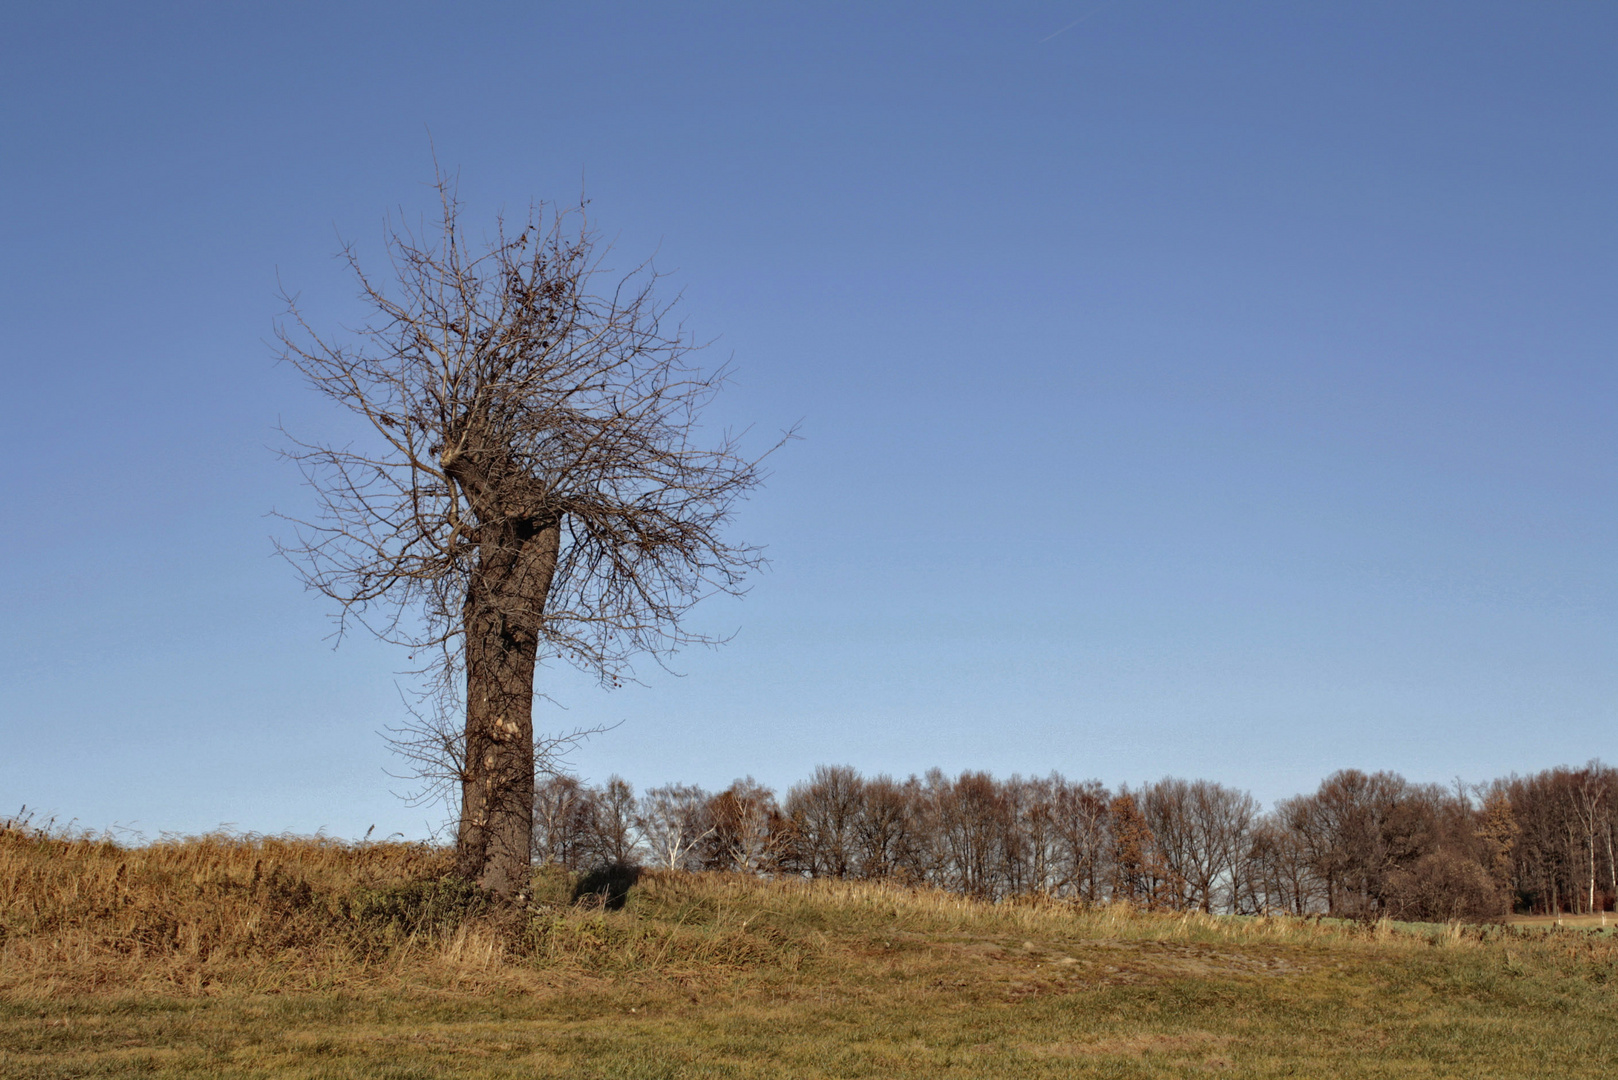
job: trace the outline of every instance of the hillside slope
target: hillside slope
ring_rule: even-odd
[[[504,912],[447,876],[444,853],[423,847],[215,837],[134,848],[13,831],[0,833],[0,1076],[438,1077],[962,1077],[1181,1076],[1228,1068],[1243,1076],[1511,1077],[1604,1075],[1618,1055],[1618,944],[1609,935],[1486,928],[1373,926],[1075,909],[1061,904],[983,905],[940,893],[870,883],[774,882],[734,876],[642,875],[614,911],[563,874],[539,875],[537,903],[525,913]]]

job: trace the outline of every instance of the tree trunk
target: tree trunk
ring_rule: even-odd
[[[535,767],[532,717],[535,667],[544,607],[556,566],[560,536],[557,523],[531,527],[514,526],[483,540],[464,606],[466,678],[466,718],[461,817],[457,837],[457,872],[506,899],[524,900],[530,886]]]
[[[1618,862],[1614,861],[1613,831],[1609,820],[1605,836],[1608,858],[1609,880],[1614,897],[1618,897]]]
[[[1587,912],[1593,913],[1596,909],[1595,904],[1596,874],[1596,862],[1597,856],[1594,832],[1592,827],[1589,846],[1589,875]]]

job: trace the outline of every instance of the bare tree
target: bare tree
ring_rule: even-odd
[[[1306,834],[1291,826],[1284,812],[1279,810],[1257,820],[1253,832],[1253,843],[1248,855],[1249,871],[1245,876],[1248,890],[1248,908],[1251,913],[1264,914],[1283,912],[1302,916],[1312,911],[1324,909],[1325,889],[1323,881],[1315,872],[1315,864]]]
[[[803,869],[815,876],[847,877],[853,872],[856,831],[864,799],[864,782],[852,766],[816,766],[810,781],[790,788],[783,811],[794,826],[798,859]]]
[[[773,792],[749,777],[735,781],[730,787],[709,799],[705,811],[705,818],[711,828],[698,844],[698,854],[705,869],[752,873],[771,869],[788,824],[780,812]]]
[[[930,770],[927,779],[937,830],[940,881],[947,887],[981,899],[996,899],[1003,885],[1006,844],[1013,822],[1005,790],[986,772],[963,772],[958,779],[950,780],[938,770]]]
[[[596,807],[595,792],[571,776],[556,773],[535,786],[532,844],[532,858],[542,864],[554,864],[576,870],[589,860],[595,828]]]
[[[1107,859],[1110,841],[1109,826],[1109,807],[1113,797],[1100,782],[1092,780],[1083,782],[1062,782],[1056,793],[1055,817],[1073,893],[1087,904],[1100,903],[1106,891]]]
[[[1016,840],[1008,846],[1007,858],[1009,883],[1013,892],[1056,896],[1067,883],[1069,876],[1063,855],[1060,823],[1057,811],[1057,795],[1067,784],[1059,774],[1053,773],[1050,777],[1022,780],[1014,775],[1006,785],[1015,817],[1013,828]]]
[[[637,831],[659,867],[673,870],[694,868],[696,847],[715,831],[706,814],[711,795],[698,786],[670,784],[646,791],[640,800],[635,822]]]
[[[1233,912],[1239,904],[1240,865],[1250,847],[1252,827],[1259,807],[1251,795],[1207,781],[1166,778],[1144,788],[1141,794],[1142,810],[1157,841],[1157,847],[1179,888],[1179,904],[1211,913],[1221,900]]]
[[[477,246],[465,237],[453,183],[440,176],[441,219],[422,236],[390,224],[385,231],[391,282],[362,271],[353,247],[344,248],[370,319],[343,340],[321,336],[306,322],[292,296],[279,334],[285,357],[320,392],[363,418],[366,435],[354,444],[293,442],[290,452],[317,493],[320,510],[284,548],[312,587],[340,603],[340,631],[352,621],[423,656],[437,711],[407,751],[443,766],[460,791],[458,871],[505,896],[527,889],[535,773],[533,710],[536,662],[560,656],[614,686],[637,654],[662,657],[685,643],[713,641],[681,622],[692,603],[713,592],[736,593],[760,560],[758,549],[728,541],[723,531],[737,502],[762,481],[757,459],[744,457],[729,433],[703,444],[699,414],[724,383],[724,372],[705,372],[690,364],[691,340],[653,293],[658,276],[647,267],[614,276],[582,212],[534,207],[516,231],[497,219],[492,239]]]
[[[1612,771],[1597,761],[1593,761],[1573,775],[1569,786],[1571,818],[1576,825],[1583,856],[1581,870],[1587,872],[1582,883],[1587,889],[1587,895],[1583,898],[1586,911],[1597,911],[1597,862],[1600,846],[1598,839],[1605,825],[1607,808],[1606,799],[1612,788]]]
[[[609,866],[633,866],[639,861],[635,834],[637,802],[632,785],[615,774],[598,793],[595,800],[596,806],[594,847],[597,860]]]
[[[854,827],[853,848],[859,874],[867,879],[904,878],[919,880],[924,876],[919,853],[923,845],[918,805],[921,801],[920,784],[913,778],[901,784],[885,774],[861,783],[861,805]]]

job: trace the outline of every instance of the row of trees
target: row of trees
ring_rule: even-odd
[[[848,766],[821,767],[782,798],[749,778],[718,793],[676,783],[640,793],[616,776],[597,788],[567,776],[551,776],[535,787],[534,859],[581,870],[616,864],[783,875],[894,880],[930,884],[988,900],[1036,894],[1088,903],[1123,901],[1151,908],[1236,913],[1280,912],[1438,920],[1497,917],[1512,911],[1579,913],[1610,909],[1618,897],[1618,771],[1594,761],[1580,770],[1560,768],[1477,786],[1414,784],[1393,773],[1343,770],[1327,778],[1314,793],[1284,800],[1266,812],[1250,794],[1214,782],[1168,778],[1136,788],[1051,777],[996,779],[982,772],[907,778],[864,777]]]

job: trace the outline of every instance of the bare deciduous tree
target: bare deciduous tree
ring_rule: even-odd
[[[1062,842],[1074,894],[1087,903],[1099,903],[1105,894],[1110,821],[1109,811],[1112,795],[1097,781],[1064,782],[1057,788],[1054,812],[1057,830]]]
[[[698,853],[705,869],[753,873],[769,869],[773,865],[786,823],[779,810],[773,792],[749,777],[735,781],[731,786],[708,801],[704,815],[711,828],[698,847]]]
[[[757,459],[745,457],[728,433],[704,445],[698,416],[725,380],[690,363],[693,342],[653,293],[658,276],[646,266],[619,277],[607,271],[582,208],[563,213],[535,206],[515,233],[501,220],[486,244],[468,242],[452,183],[440,176],[441,218],[424,236],[389,225],[390,281],[364,272],[352,247],[344,249],[370,319],[342,340],[321,336],[305,321],[293,297],[279,334],[285,357],[317,390],[364,419],[365,438],[335,446],[294,440],[290,452],[318,494],[319,510],[284,547],[311,587],[338,601],[342,617],[433,660],[421,669],[435,694],[426,728],[405,748],[460,788],[458,870],[498,893],[516,897],[526,888],[535,778],[534,706],[536,661],[558,656],[615,685],[633,657],[711,640],[681,622],[692,603],[713,592],[735,593],[760,560],[758,549],[726,540],[724,529],[737,502],[762,481]]]
[[[918,805],[921,800],[919,785],[914,779],[901,784],[885,774],[861,782],[861,808],[855,824],[853,845],[860,875],[867,878],[908,878],[916,881],[924,877],[918,848],[922,845]]]
[[[552,864],[578,870],[590,858],[597,807],[594,792],[574,777],[556,773],[535,786],[532,858],[540,864]]]
[[[638,862],[635,834],[637,803],[632,786],[618,775],[610,777],[596,799],[597,809],[595,824],[595,854],[598,862],[611,866],[632,866]]]
[[[1142,810],[1154,836],[1157,849],[1180,893],[1179,905],[1211,912],[1222,903],[1230,911],[1238,910],[1241,867],[1251,843],[1251,831],[1259,807],[1251,795],[1204,780],[1190,781],[1169,777],[1143,788],[1141,795]]]
[[[783,811],[793,824],[804,869],[815,876],[848,877],[853,873],[855,854],[855,835],[863,802],[864,782],[851,766],[816,766],[810,781],[791,787]]]
[[[636,823],[637,831],[659,867],[674,870],[694,867],[696,848],[714,832],[713,824],[707,820],[707,807],[712,795],[695,785],[670,784],[646,791],[640,800]]]

